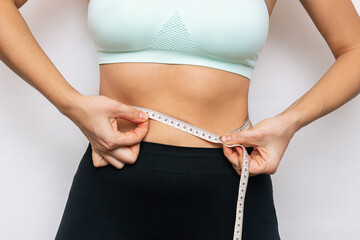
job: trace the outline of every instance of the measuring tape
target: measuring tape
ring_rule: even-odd
[[[242,235],[243,215],[244,204],[246,191],[248,182],[249,164],[249,157],[246,150],[244,146],[240,144],[229,145],[222,142],[220,136],[207,131],[182,121],[151,109],[135,106],[130,106],[144,112],[148,114],[149,118],[158,121],[186,132],[213,143],[219,143],[223,144],[228,147],[240,146],[243,150],[243,162],[242,169],[240,177],[238,197],[237,202],[235,224],[234,229],[233,240],[241,240]],[[248,129],[250,125],[250,121],[248,118],[241,126],[227,133],[228,134]]]

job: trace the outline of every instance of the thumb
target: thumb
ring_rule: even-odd
[[[135,123],[140,123],[145,121],[148,120],[148,116],[146,112],[142,111],[141,111],[130,106],[119,102],[115,107],[113,115],[113,117],[125,119]]]
[[[229,134],[227,134],[221,137],[221,140],[225,143],[230,145],[235,144],[240,144],[244,146],[245,147],[250,147],[255,145],[259,145],[259,140],[260,142],[261,138],[259,138],[259,134],[255,131],[257,130],[249,129],[251,130],[245,130],[236,132]]]

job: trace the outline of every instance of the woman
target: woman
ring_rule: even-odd
[[[81,161],[72,185],[66,207],[56,238],[61,239],[197,239],[241,239],[234,230],[238,195],[239,175],[242,171],[243,158],[250,154],[249,178],[246,193],[242,239],[279,239],[276,215],[273,203],[270,175],[275,173],[282,157],[293,135],[302,127],[337,108],[359,94],[360,30],[359,17],[350,1],[331,1],[325,6],[318,2],[305,0],[301,1],[331,49],[337,61],[314,87],[283,112],[272,118],[266,119],[254,126],[250,123],[247,129],[230,134],[231,140],[223,143],[211,142],[152,119],[141,119],[139,110],[130,106],[137,106],[155,110],[221,136],[242,125],[248,118],[247,99],[251,74],[267,35],[268,20],[276,1],[253,0],[235,1],[226,4],[210,2],[195,3],[157,2],[160,7],[154,9],[153,4],[140,10],[137,0],[126,3],[115,1],[91,0],[89,7],[89,29],[98,50],[100,67],[100,96],[83,96],[69,85],[37,44],[17,10],[25,1],[0,0],[0,58],[14,71],[51,101],[59,110],[79,127],[89,140],[89,145]],[[227,147],[238,143],[246,147],[247,153],[239,146]],[[24,50],[20,56],[16,50],[20,45]],[[327,95],[335,96],[328,100]]]

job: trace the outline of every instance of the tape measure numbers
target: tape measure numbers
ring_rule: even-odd
[[[244,204],[246,191],[248,183],[249,173],[249,157],[246,150],[244,146],[240,144],[229,145],[222,142],[220,136],[217,135],[197,127],[185,122],[169,116],[160,112],[146,108],[135,106],[130,106],[144,112],[148,114],[149,118],[158,121],[186,132],[213,143],[219,143],[223,144],[228,147],[240,146],[243,150],[244,154],[241,174],[240,177],[238,197],[237,202],[235,224],[234,229],[233,240],[241,240],[242,235],[243,215]],[[227,133],[227,134],[245,130],[249,128],[250,124],[250,120],[248,118],[241,126]]]

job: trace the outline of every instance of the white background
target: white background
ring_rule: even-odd
[[[54,238],[63,212],[73,176],[88,143],[81,131],[38,92],[7,68],[4,64],[0,64],[0,239],[16,239],[46,240]],[[360,159],[359,155],[360,131],[360,101],[359,97],[352,100],[333,112],[301,129],[291,141],[275,175],[272,174],[275,204],[278,216],[280,235],[285,240],[322,239],[326,240],[339,239],[355,240],[360,238]],[[332,54],[308,15],[298,1],[278,1],[270,20],[270,30],[266,44],[258,61],[250,88],[249,105],[250,117],[255,124],[282,111],[312,87],[328,69],[334,61]],[[53,62],[64,76],[77,90],[86,95],[98,94],[99,74],[95,52],[87,27],[87,1],[51,1],[40,0],[27,2],[21,11],[38,41]],[[360,1],[352,1],[360,13]]]

